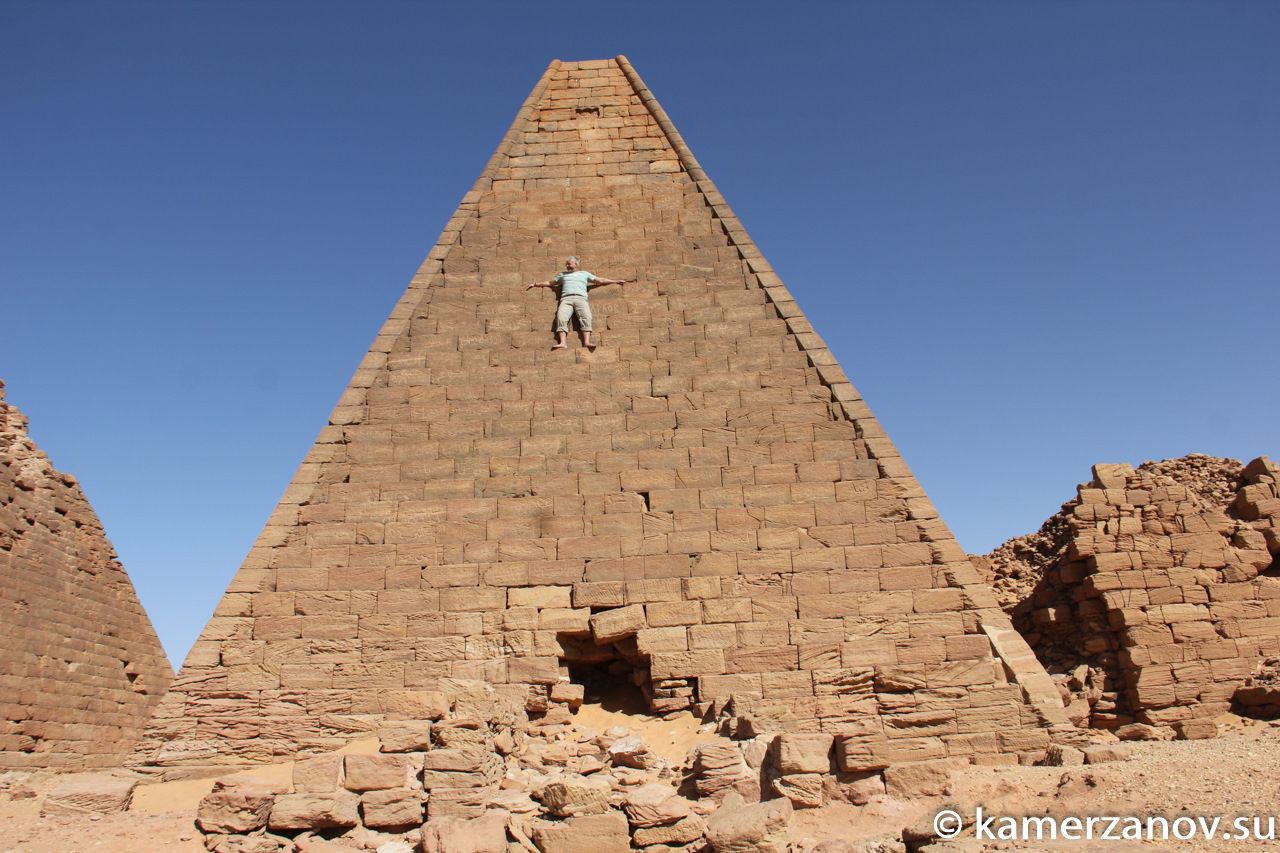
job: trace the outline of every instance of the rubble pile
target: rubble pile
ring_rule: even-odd
[[[793,811],[838,802],[864,804],[887,791],[903,797],[919,793],[922,780],[942,777],[944,762],[913,763],[892,769],[845,771],[865,764],[856,737],[812,732],[762,731],[742,740],[718,738],[696,745],[683,763],[672,762],[627,728],[615,726],[601,732],[574,721],[521,723],[489,685],[476,682],[457,695],[440,696],[441,715],[434,719],[388,721],[376,730],[377,752],[325,753],[293,762],[291,784],[240,774],[221,778],[200,804],[197,822],[208,850],[223,853],[337,853],[359,848],[387,853],[502,853],[522,848],[530,853],[624,853],[636,849],[659,853],[681,850],[784,852],[793,839]],[[763,727],[759,717],[733,717],[728,712],[702,729]]]
[[[1280,577],[1274,576],[1275,558],[1280,551],[1280,498],[1277,494],[1278,467],[1264,456],[1244,466],[1234,460],[1195,455],[1180,459],[1145,463],[1135,470],[1129,465],[1096,465],[1093,480],[1078,487],[1078,495],[1035,534],[1007,542],[989,555],[972,560],[1000,593],[1002,605],[1056,682],[1070,718],[1082,726],[1118,729],[1137,723],[1185,737],[1212,736],[1212,718],[1236,705],[1271,714],[1271,696],[1247,679],[1261,660],[1280,653]]]

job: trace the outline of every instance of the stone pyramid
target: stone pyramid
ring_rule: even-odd
[[[4,401],[4,385],[0,381],[0,706],[4,717],[0,731],[0,769],[106,767],[120,764],[131,752],[173,673],[151,624],[98,519],[73,476],[55,471],[27,434],[27,419]]]
[[[173,764],[265,759],[334,747],[386,716],[412,715],[422,695],[485,681],[538,721],[576,688],[603,690],[611,679],[638,684],[654,711],[733,709],[794,728],[860,734],[877,762],[955,755],[1000,757],[1045,747],[1048,728],[1066,721],[1056,692],[864,403],[625,58],[552,63],[386,323],[191,653],[153,722],[140,760]],[[592,290],[598,349],[550,350],[554,295],[524,285],[553,277],[569,254],[603,277],[639,281]]]

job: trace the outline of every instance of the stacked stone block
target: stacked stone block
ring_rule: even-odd
[[[73,476],[56,471],[28,435],[26,417],[5,402],[0,382],[0,711],[0,768],[86,768],[118,765],[131,752],[151,711],[162,696],[173,675],[157,637],[96,516]]]
[[[1033,594],[1015,609],[1015,622],[1034,647],[1048,655],[1068,650],[1108,675],[1110,689],[1094,698],[1091,724],[1111,728],[1135,722],[1186,729],[1228,710],[1237,691],[1261,660],[1280,654],[1280,579],[1275,572],[1275,555],[1280,552],[1280,501],[1277,497],[1277,466],[1264,456],[1240,470],[1240,487],[1230,505],[1220,506],[1153,472],[1122,465],[1095,465],[1093,481],[1079,487],[1077,499],[1063,507],[1069,519],[1069,546]]]
[[[1046,745],[1045,722],[1064,722],[1055,694],[871,413],[625,59],[552,64],[385,325],[188,659],[153,724],[142,757],[167,764],[235,760],[328,749],[449,679],[475,679],[525,692],[530,715],[557,713],[556,690],[586,666],[639,683],[654,710],[710,709],[732,697],[789,710],[803,730],[864,732],[869,742],[908,742],[901,753],[960,755]],[[639,281],[592,291],[598,349],[549,350],[555,299],[523,285],[551,277],[570,253],[602,276]]]

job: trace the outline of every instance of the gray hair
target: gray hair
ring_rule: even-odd
[[[571,260],[575,262],[580,264],[580,262],[577,256],[569,256],[566,260],[566,261]]]

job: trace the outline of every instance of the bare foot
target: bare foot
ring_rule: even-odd
[[[593,343],[589,343],[584,345],[587,350],[591,352],[595,351],[597,345]]]
[[[563,349],[567,348],[567,344],[562,343],[551,346],[551,350],[559,349]]]

